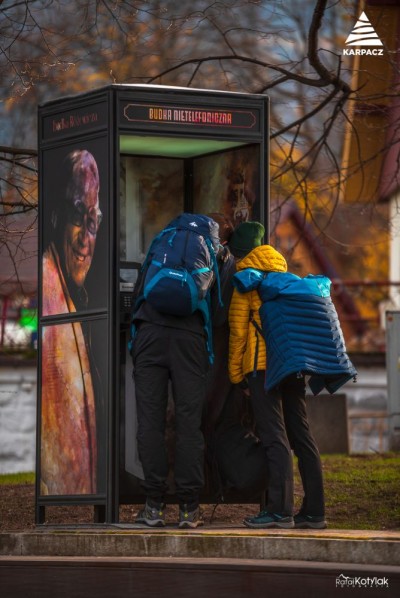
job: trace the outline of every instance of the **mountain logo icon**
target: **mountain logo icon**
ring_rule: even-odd
[[[382,42],[374,29],[365,13],[366,12],[362,12],[357,21],[352,31],[347,38],[345,42],[347,46],[383,46]]]

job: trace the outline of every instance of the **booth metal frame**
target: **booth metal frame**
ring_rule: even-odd
[[[125,152],[142,155],[180,155],[186,158],[184,178],[184,211],[193,212],[192,176],[190,155],[197,156],[254,144],[259,147],[259,196],[253,210],[252,218],[261,221],[265,226],[268,239],[269,187],[269,148],[268,144],[269,100],[265,95],[150,85],[113,85],[74,96],[55,99],[38,107],[39,186],[39,300],[37,433],[36,524],[45,523],[45,507],[61,505],[93,505],[95,513],[94,521],[98,523],[118,523],[121,500],[120,479],[121,410],[119,398],[121,329],[119,271],[120,267],[119,240],[120,159]],[[55,495],[44,494],[41,489],[42,350],[43,332],[47,326],[55,326],[77,320],[89,322],[101,321],[107,330],[107,342],[104,348],[104,357],[108,370],[106,389],[105,472],[105,483],[102,491],[95,494]],[[63,147],[80,146],[86,143],[94,147],[98,143],[102,144],[107,173],[104,193],[108,200],[107,221],[102,225],[107,236],[105,278],[108,287],[104,304],[80,314],[75,313],[42,315],[42,260],[46,228],[50,217],[48,191],[45,184],[49,169],[52,154],[56,155]]]

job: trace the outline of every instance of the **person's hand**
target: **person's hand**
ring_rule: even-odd
[[[245,378],[239,383],[238,384],[239,388],[240,388],[245,396],[250,397],[250,392],[248,384],[247,378]]]

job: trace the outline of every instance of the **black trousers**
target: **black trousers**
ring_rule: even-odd
[[[208,356],[204,336],[189,331],[142,322],[135,338],[133,353],[134,375],[138,422],[137,438],[139,454],[143,467],[145,479],[143,487],[149,502],[161,503],[167,490],[168,458],[165,438],[169,380],[171,381],[175,410],[175,448],[174,475],[177,499],[181,505],[188,504],[190,510],[198,505],[200,491],[204,484],[204,440],[201,426],[209,368]]]
[[[258,372],[255,377],[249,376],[248,380],[253,408],[259,437],[266,451],[269,475],[268,486],[267,511],[290,516],[293,512],[293,468],[292,449],[297,457],[304,493],[301,512],[308,515],[325,515],[322,468],[319,452],[310,430],[307,418],[305,398],[305,380],[294,375],[287,377],[278,387],[266,393],[264,389],[265,372]]]

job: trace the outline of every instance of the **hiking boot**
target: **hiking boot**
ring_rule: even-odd
[[[187,505],[183,505],[183,506],[179,511],[179,528],[196,528],[205,524],[203,520],[201,511],[199,507],[191,511],[188,511]]]
[[[324,529],[328,526],[324,516],[318,516],[304,515],[299,513],[294,516],[294,520],[295,528],[300,529],[310,528],[311,529]]]
[[[138,514],[135,521],[137,523],[142,523],[147,525],[151,527],[161,527],[165,526],[165,505],[161,503],[160,505],[156,506],[151,506],[146,502],[144,507]]]
[[[292,516],[286,516],[268,512],[269,511],[261,511],[258,515],[250,517],[245,518],[243,522],[247,527],[252,528],[258,529],[271,528],[279,528],[290,529],[294,527],[294,520]]]

